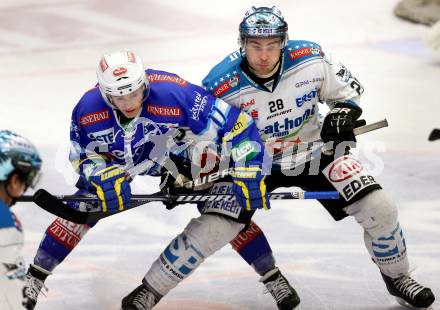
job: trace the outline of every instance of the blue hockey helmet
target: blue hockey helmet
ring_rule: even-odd
[[[241,48],[244,49],[247,38],[265,38],[278,37],[282,39],[282,47],[283,49],[288,40],[288,26],[282,15],[280,10],[274,6],[272,8],[266,7],[257,7],[253,6],[246,12],[242,21],[239,26],[239,35],[238,42]]]
[[[42,161],[36,148],[29,140],[15,133],[8,130],[0,130],[0,182],[6,181],[13,172],[17,172],[22,179],[23,179],[27,186],[35,187],[39,179]]]

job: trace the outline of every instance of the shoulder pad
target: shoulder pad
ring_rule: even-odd
[[[150,84],[161,83],[172,83],[178,85],[182,87],[186,87],[188,85],[188,81],[187,81],[176,74],[164,71],[149,69],[147,71],[146,69],[147,76]]]
[[[78,103],[75,109],[78,120],[78,125],[85,126],[89,126],[104,121],[109,120],[112,116],[111,108],[107,105],[102,97],[100,92],[98,88],[95,88],[85,93]]]
[[[202,83],[204,88],[208,91],[213,94],[217,97],[221,97],[233,91],[239,87],[240,78],[241,70],[240,66],[242,59],[240,52],[236,50],[236,52],[230,54],[213,68],[203,80]]]
[[[321,48],[321,46],[315,43],[310,41],[300,40],[289,40],[284,50],[285,66],[288,68],[299,64],[307,61],[311,59],[324,58],[324,53]]]

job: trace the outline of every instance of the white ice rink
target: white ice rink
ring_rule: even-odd
[[[432,128],[440,128],[440,60],[422,44],[420,38],[428,28],[399,20],[391,14],[396,0],[242,1],[82,0],[0,0],[0,128],[13,130],[30,138],[41,150],[44,161],[43,187],[54,193],[72,194],[75,176],[67,160],[70,112],[81,95],[95,84],[95,66],[102,53],[128,47],[140,54],[148,67],[174,72],[191,82],[198,83],[210,67],[236,48],[237,26],[249,5],[277,5],[288,20],[291,38],[316,41],[339,58],[358,78],[366,89],[362,102],[365,120],[372,122],[387,117],[391,127],[359,137],[360,153],[376,172],[376,177],[399,206],[401,223],[404,228],[411,265],[416,268],[413,276],[440,296],[440,142],[428,142],[427,137]],[[270,241],[279,266],[301,296],[303,310],[401,309],[387,292],[378,271],[364,247],[361,228],[350,218],[336,223],[316,201],[274,202],[271,211],[258,213],[255,218]],[[168,243],[198,213],[192,206],[181,206],[170,212],[159,204],[150,204],[104,220],[89,232],[77,248],[46,282],[49,291],[46,297],[40,296],[36,309],[118,309],[121,298],[137,286],[150,265]],[[189,278],[182,283],[160,302],[156,309],[205,309],[214,310],[277,309],[271,296],[264,293],[258,275],[228,246],[210,258]],[[34,205],[21,203],[13,208],[24,225],[26,240],[24,251],[27,261],[31,261],[45,228],[55,218]],[[138,193],[156,192],[156,180],[146,177],[134,181],[134,191]],[[433,308],[440,309],[438,300]]]

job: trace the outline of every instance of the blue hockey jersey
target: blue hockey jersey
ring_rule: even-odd
[[[178,128],[191,131],[196,139],[221,143],[229,143],[233,151],[241,156],[236,156],[236,160],[247,166],[255,165],[260,167],[263,157],[264,149],[254,122],[251,117],[210,94],[202,88],[192,84],[172,73],[148,69],[146,73],[149,81],[149,87],[145,91],[145,99],[139,116],[124,126],[118,119],[117,111],[104,102],[98,87],[92,89],[85,93],[72,112],[71,131],[70,135],[71,141],[70,159],[74,166],[81,175],[85,176],[89,175],[96,165],[112,163],[119,165],[127,171],[132,176],[140,174],[157,175],[163,162],[168,156],[169,152],[174,152],[182,146],[173,140]],[[95,165],[90,165],[91,158]]]

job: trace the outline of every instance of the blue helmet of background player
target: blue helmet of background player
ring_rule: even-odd
[[[0,182],[7,181],[12,173],[17,173],[22,181],[23,180],[27,186],[35,187],[39,179],[42,161],[38,152],[34,145],[27,139],[19,135],[8,130],[0,130]]]
[[[245,48],[247,38],[272,38],[277,37],[281,38],[281,46],[283,49],[288,40],[288,26],[279,9],[274,6],[272,8],[266,7],[256,7],[254,6],[248,10],[239,26],[239,34],[238,43],[243,51]]]
[[[106,103],[113,108],[117,108],[112,102],[112,96],[124,96],[134,92],[144,85],[145,85],[148,96],[149,84],[142,61],[136,54],[131,51],[125,50],[103,55],[99,62],[96,73],[97,75],[99,89]]]

